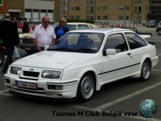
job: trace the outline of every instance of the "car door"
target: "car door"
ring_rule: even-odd
[[[136,73],[140,71],[140,65],[142,61],[143,57],[146,53],[148,53],[149,50],[145,48],[148,48],[147,43],[147,42],[138,35],[134,33],[128,32],[125,33],[125,39],[126,37],[129,46],[131,55],[132,55],[132,59],[133,65],[136,65],[134,66],[133,67],[133,71]]]
[[[104,80],[104,82],[108,82],[121,78],[125,77],[130,74],[132,73],[131,67],[132,63],[132,57],[126,41],[122,33],[115,33],[117,34],[112,34],[108,36],[104,47],[103,52],[104,53],[102,57],[103,65],[103,72],[99,75],[102,75]],[[108,49],[116,49],[116,54],[114,55],[106,55],[105,52]]]

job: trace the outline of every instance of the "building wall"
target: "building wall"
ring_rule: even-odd
[[[61,14],[60,16],[60,1],[59,0],[55,0],[54,3],[54,20],[55,22],[59,22],[60,18]]]
[[[76,19],[74,18],[81,19],[88,19],[94,21],[108,21],[112,24],[116,23],[127,24],[131,24],[142,23],[146,21],[147,21],[147,15],[149,11],[149,0],[60,0],[62,1],[57,1],[55,5],[55,11],[57,7],[61,6],[60,9],[55,18],[65,16],[68,19]],[[67,11],[66,12],[64,8],[66,8]]]
[[[3,4],[4,5],[0,6],[0,18],[1,20],[6,12],[7,14],[7,0],[3,0]]]
[[[25,5],[24,8],[25,8],[24,11],[24,15],[28,20],[29,22],[34,23],[41,22],[42,18],[45,16],[49,16],[51,22],[54,22],[54,0],[24,0],[25,3],[23,4]]]
[[[20,16],[24,17],[24,0],[7,0],[8,12],[12,15],[10,16],[18,17],[22,17]]]

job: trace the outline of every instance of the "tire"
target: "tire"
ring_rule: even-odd
[[[4,56],[3,52],[0,51],[0,65],[2,65],[4,61]]]
[[[93,74],[88,73],[86,74],[82,77],[78,87],[77,95],[79,100],[80,99],[82,101],[86,101],[90,99],[93,95],[95,91],[95,85],[94,81],[95,83],[94,78],[92,75]]]
[[[159,35],[161,35],[161,30],[158,30],[157,33]]]
[[[140,81],[147,81],[149,79],[151,72],[151,67],[150,62],[146,60],[146,62],[145,60],[142,66],[141,72]]]

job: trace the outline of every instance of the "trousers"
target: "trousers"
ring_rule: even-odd
[[[14,46],[12,47],[7,47],[6,49],[7,53],[7,57],[2,71],[4,72],[2,73],[6,73],[9,66],[13,61],[12,58],[14,51]]]

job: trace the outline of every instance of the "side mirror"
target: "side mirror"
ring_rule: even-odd
[[[106,49],[106,55],[115,55],[116,53],[116,49]]]
[[[44,46],[44,50],[46,50],[50,47],[47,45],[46,45]]]

